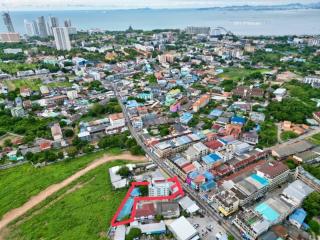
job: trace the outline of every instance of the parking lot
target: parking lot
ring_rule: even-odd
[[[219,233],[219,232],[223,234],[225,233],[225,231],[216,221],[211,218],[206,216],[202,218],[198,216],[194,216],[187,219],[191,222],[191,223],[197,230],[201,239],[208,240],[215,240],[216,238],[217,233]]]

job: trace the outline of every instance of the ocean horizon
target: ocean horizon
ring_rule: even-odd
[[[30,20],[34,20],[39,16],[43,16],[47,17],[52,16],[58,17],[61,25],[65,19],[69,18],[74,26],[79,30],[87,30],[97,28],[102,30],[119,31],[128,29],[129,25],[136,29],[148,30],[157,29],[183,29],[189,26],[223,27],[237,35],[247,35],[251,36],[266,35],[311,35],[320,34],[320,9],[271,10],[273,11],[263,10],[241,10],[233,11],[222,9],[116,9],[111,10],[59,10],[19,11],[11,11],[10,13],[16,32],[25,33],[24,27],[23,23],[24,19]],[[0,24],[0,31],[5,31],[5,26]]]

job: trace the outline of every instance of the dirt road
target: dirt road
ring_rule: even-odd
[[[85,174],[101,165],[110,161],[118,160],[139,161],[146,161],[146,158],[143,156],[134,156],[128,153],[118,155],[114,156],[105,155],[101,158],[94,161],[85,167],[61,182],[50,186],[36,195],[32,197],[24,204],[20,207],[13,209],[6,213],[0,221],[0,232],[4,228],[11,222],[25,214],[28,211],[43,201],[50,196],[68,185]]]

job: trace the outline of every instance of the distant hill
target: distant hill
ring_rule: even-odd
[[[221,10],[236,11],[245,10],[264,11],[284,10],[289,10],[308,9],[320,9],[320,2],[316,3],[307,4],[295,3],[291,4],[275,5],[259,5],[255,6],[251,5],[231,6],[221,7],[198,8],[196,9],[199,10]]]

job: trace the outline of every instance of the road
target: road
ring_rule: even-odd
[[[124,114],[127,125],[130,131],[132,136],[136,139],[137,143],[142,147],[145,152],[153,161],[155,163],[167,174],[171,177],[178,175],[169,168],[164,164],[164,159],[160,158],[149,149],[141,140],[139,135],[132,125],[129,117],[126,111],[126,109],[122,102],[121,97],[118,92],[115,86],[113,84],[114,91],[120,105]],[[242,239],[240,234],[232,224],[228,222],[222,217],[205,201],[195,191],[185,184],[182,184],[184,191],[188,193],[208,215],[221,224],[221,225],[226,231],[230,233],[238,239]]]

